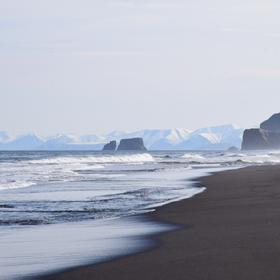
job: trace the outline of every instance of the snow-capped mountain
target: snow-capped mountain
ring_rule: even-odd
[[[133,132],[121,132],[115,131],[111,134],[109,134],[107,140],[116,140],[118,141],[123,138],[131,138],[140,137],[144,139],[145,146],[149,149],[159,149],[159,147],[165,147],[165,149],[167,149],[175,146],[180,143],[190,135],[191,131],[187,129],[148,129],[144,130],[141,130]]]
[[[37,148],[40,150],[101,150],[106,140],[101,137],[94,135],[86,135],[82,136],[72,135],[63,134],[59,134],[52,137],[48,138],[49,139]]]
[[[38,147],[39,149],[44,150],[58,150],[63,149],[65,145],[77,142],[78,138],[74,135],[60,134],[58,134],[54,136],[49,138]]]
[[[112,140],[120,141],[120,139],[127,138],[142,137],[147,148],[151,150],[223,150],[233,146],[240,148],[242,139],[243,129],[237,127],[232,125],[222,125],[224,126],[219,126],[204,128],[193,131],[184,128],[170,129],[146,129],[133,132],[114,131],[110,133],[102,135],[86,135],[78,136],[76,135],[60,134],[43,139],[43,138],[34,134],[25,135],[9,141],[7,134],[3,134],[3,140],[1,143],[1,132],[0,135],[0,149],[3,150],[101,150],[104,144]]]
[[[143,137],[146,148],[153,150],[220,150],[227,149],[232,146],[241,147],[242,135],[244,130],[233,125],[223,125],[219,126],[203,128],[193,131],[184,128],[178,129],[154,129],[140,130],[132,133],[120,132],[115,131],[107,140],[116,140],[118,141],[123,138]]]
[[[38,136],[35,134],[27,134],[25,135],[19,136],[18,138],[10,140],[11,141],[5,141],[5,142],[0,144],[0,149],[3,150],[33,150],[35,149],[44,143],[44,139],[39,136]]]
[[[190,137],[180,143],[178,146],[179,149],[202,150],[220,150],[227,149],[232,146],[240,148],[242,140],[242,137],[244,129],[242,129],[233,125],[225,125],[221,126],[218,126],[199,129],[190,134]]]

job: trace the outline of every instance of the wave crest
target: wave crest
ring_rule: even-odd
[[[75,157],[61,157],[45,159],[31,161],[31,163],[38,164],[57,164],[64,163],[62,164],[83,163],[129,163],[154,162],[155,160],[152,155],[151,155],[147,153],[144,153],[140,154],[118,155],[105,155],[97,156]]]
[[[190,154],[188,153],[182,156],[182,158],[188,162],[192,162],[203,163],[206,161],[206,158],[201,155],[197,154]]]

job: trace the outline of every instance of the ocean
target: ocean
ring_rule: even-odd
[[[143,217],[145,213],[154,211],[156,207],[193,196],[205,190],[204,186],[197,186],[195,179],[213,172],[259,164],[276,164],[280,162],[280,152],[240,152],[236,153],[213,151],[168,151],[160,152],[104,154],[96,152],[0,152],[0,279],[19,279],[52,272],[90,263],[98,262],[137,251],[153,245],[143,237],[154,233],[172,229],[173,225],[157,224]]]

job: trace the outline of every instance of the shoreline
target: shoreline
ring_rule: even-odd
[[[207,190],[194,197],[169,204],[159,207],[155,212],[148,214],[153,220],[162,223],[179,225],[181,229],[159,234],[149,238],[157,243],[153,248],[134,254],[97,264],[84,266],[51,275],[34,278],[38,279],[53,280],[115,279],[119,280],[134,279],[209,279],[213,280],[226,279],[278,279],[280,274],[280,186],[278,187],[280,180],[280,166],[262,166],[248,167],[236,170],[224,171],[199,179],[200,186],[205,186]]]
[[[116,254],[112,253],[111,257],[100,258],[94,259],[94,257],[89,258],[87,262],[85,261],[81,264],[71,266],[49,272],[44,272],[30,276],[25,276],[18,279],[24,280],[35,279],[47,279],[56,275],[78,269],[109,262],[152,250],[160,246],[161,242],[158,237],[167,233],[179,230],[184,226],[167,221],[161,221],[153,216],[159,209],[168,205],[184,200],[188,200],[204,192],[206,188],[205,188],[199,184],[199,179],[226,170],[223,168],[206,168],[206,172],[203,171],[199,176],[192,176],[186,179],[190,187],[198,190],[193,195],[175,199],[168,202],[164,202],[163,204],[153,205],[145,213],[141,213],[117,218],[107,219],[98,221],[102,223],[110,221],[116,222],[116,224],[121,224],[125,221],[130,221],[131,224],[136,224],[134,229],[137,233],[134,234],[128,233],[126,237],[122,236],[125,240],[126,246]],[[137,247],[132,241],[132,240],[139,244]],[[142,230],[138,228],[142,226]],[[74,226],[76,223],[73,223]]]
[[[145,251],[155,246],[153,241],[156,234],[162,233],[173,229],[175,225],[168,223],[162,223],[155,221],[150,213],[166,204],[170,204],[178,200],[173,198],[168,201],[152,204],[144,211],[137,214],[120,217],[92,220],[87,220],[78,222],[62,223],[32,227],[23,227],[11,234],[4,234],[0,239],[0,246],[5,253],[0,258],[2,268],[1,279],[41,279],[47,275],[51,275],[75,268],[104,262],[117,259],[121,257],[134,254]],[[181,194],[185,194],[179,200],[190,198],[204,190],[197,183],[198,179],[209,174],[223,170],[225,168],[201,168],[186,173],[175,172],[167,172],[166,179],[175,175],[174,183],[186,187]],[[29,247],[31,241],[33,246]],[[170,182],[174,182],[171,178]]]

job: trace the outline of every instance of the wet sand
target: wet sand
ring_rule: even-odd
[[[185,279],[196,280],[229,280],[234,279],[242,280],[259,279],[263,280],[280,279],[280,166],[259,166],[218,173],[201,179],[201,184],[207,187],[206,191],[192,198],[177,202],[159,208],[150,217],[157,221],[180,224],[182,229],[162,234],[153,238],[157,244],[154,249],[100,264],[71,269],[67,271],[38,279],[57,280],[89,280],[93,279],[108,280],[181,280]]]

